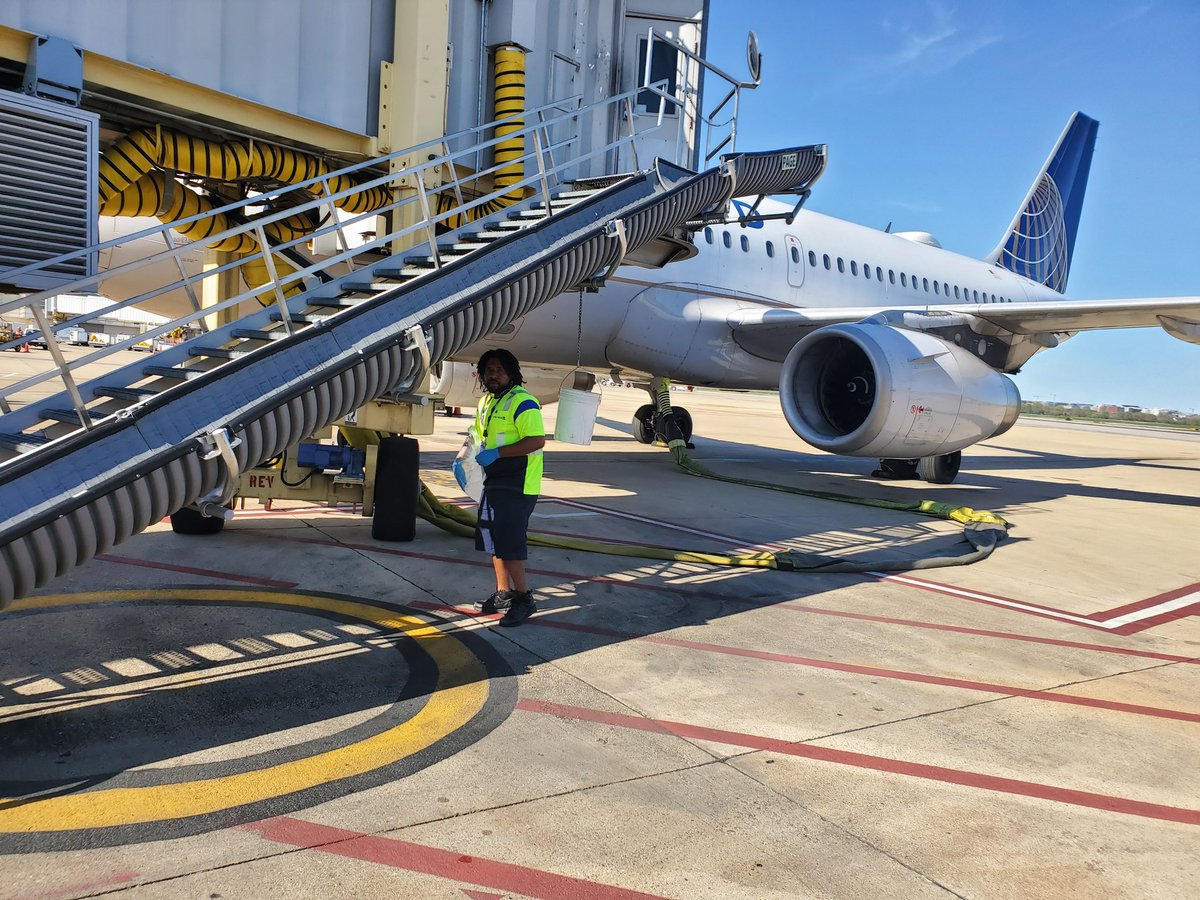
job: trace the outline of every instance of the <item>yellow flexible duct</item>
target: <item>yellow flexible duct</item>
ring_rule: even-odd
[[[211,200],[168,178],[163,172],[155,170],[148,173],[101,203],[98,214],[112,216],[156,216],[166,224],[211,211],[215,208]],[[233,224],[225,214],[215,214],[175,228],[190,241],[204,242],[209,236],[231,228]],[[264,231],[271,239],[283,242],[305,235],[312,230],[308,216],[302,213],[265,224]],[[243,233],[207,244],[208,249],[244,255],[256,254],[259,248],[257,240],[250,234]],[[262,257],[248,260],[241,267],[242,276],[248,287],[260,287],[270,282],[270,276]],[[280,278],[295,271],[295,267],[276,256],[275,263]],[[264,292],[256,298],[265,305],[275,301],[273,292]],[[284,288],[285,295],[290,296],[302,290],[302,285],[296,283]]]
[[[325,160],[272,144],[210,141],[159,128],[133,131],[119,139],[102,155],[99,166],[99,193],[102,202],[120,193],[155,168],[175,170],[226,181],[265,178],[287,184],[295,184],[322,176],[328,176],[329,194],[353,188],[354,182],[347,175],[331,175]],[[364,213],[387,206],[391,192],[385,187],[376,187],[337,199],[334,205],[353,214]],[[326,194],[319,186],[314,186],[314,193],[319,196]]]
[[[521,160],[525,146],[524,135],[520,133],[525,125],[523,117],[515,117],[496,126],[495,137],[504,139],[495,145],[494,162],[499,168],[493,176],[494,190],[512,189],[494,199],[442,221],[440,226],[453,230],[520,201],[524,196],[523,188],[512,188],[523,178],[524,170]],[[525,51],[513,44],[496,48],[494,59],[494,115],[497,120],[524,112],[526,93]],[[443,192],[438,199],[438,213],[447,212],[456,205],[456,197]]]

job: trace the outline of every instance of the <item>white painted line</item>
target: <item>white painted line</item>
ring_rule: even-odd
[[[1108,620],[1104,622],[1105,627],[1120,627],[1127,624],[1149,618],[1189,606],[1200,602],[1200,590],[1172,600],[1167,601]]]
[[[870,572],[882,580],[906,584],[928,591],[958,596],[991,604],[1003,606],[1043,616],[1049,616],[1067,621],[1094,626],[1111,627],[1097,620],[1060,611],[1043,608],[1007,599],[994,597],[944,585],[937,585],[912,579],[899,575],[889,575],[877,572]]]

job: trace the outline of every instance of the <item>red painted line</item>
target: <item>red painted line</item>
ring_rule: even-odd
[[[1133,612],[1139,611],[1146,608],[1200,591],[1200,583],[1195,583],[1184,587],[1163,593],[1143,600],[1137,601],[1106,611],[1089,615],[1089,618],[1105,621]]]
[[[691,641],[650,634],[637,634],[567,622],[548,617],[530,619],[530,624],[551,628],[585,633],[622,640],[637,640],[685,649],[848,673],[883,679],[912,682],[1068,704],[1175,720],[1200,723],[1200,713],[1132,704],[1083,696],[899,670],[797,656],[773,652]]]
[[[523,699],[515,707],[528,712],[637,730],[739,746],[819,761],[890,773],[1124,814],[1200,826],[1200,810],[1170,806],[1044,784],[806,744],[788,742],[756,735],[692,725],[666,720],[658,720],[542,701]]]
[[[823,616],[876,622],[914,628],[944,631],[1025,642],[1174,662],[1200,664],[1200,657],[1192,657],[1088,643],[1047,638],[1038,636],[974,628],[821,608],[765,598],[736,597],[696,587],[648,584],[605,576],[591,576],[540,568],[527,568],[530,574],[581,582],[619,586],[654,593],[683,594],[756,608],[780,609]],[[353,544],[329,540],[286,535],[269,535],[270,539],[337,547],[425,560],[492,569],[490,561],[401,550],[372,544]]]
[[[1200,657],[1192,657],[1090,643],[1049,638],[1031,635],[982,629],[953,625],[811,607],[790,603],[782,603],[778,608],[820,615],[869,621],[922,629],[943,631],[1055,646],[1143,658],[1194,664],[1200,663]]]
[[[1123,636],[1131,635],[1155,626],[1168,623],[1189,616],[1200,616],[1200,602],[1176,610],[1168,611],[1164,613],[1111,629],[1112,633]]]
[[[109,562],[208,577],[269,587],[290,588],[298,586],[298,582],[269,579],[259,577],[177,565],[140,559],[103,554],[95,557],[95,559]]]
[[[106,889],[111,889],[128,883],[140,877],[141,873],[131,870],[114,872],[95,880],[35,894],[16,895],[15,900],[62,900],[79,896],[83,893]]]
[[[560,898],[572,900],[631,900],[657,896],[545,871],[395,839],[335,828],[288,817],[278,817],[241,826],[258,833],[267,840],[457,881],[539,898]]]

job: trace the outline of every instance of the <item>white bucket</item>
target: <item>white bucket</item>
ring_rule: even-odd
[[[562,388],[559,393],[557,416],[554,437],[557,441],[581,445],[590,445],[601,398],[600,393],[579,390],[571,388]]]

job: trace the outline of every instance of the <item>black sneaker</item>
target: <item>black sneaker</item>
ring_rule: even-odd
[[[484,601],[475,603],[475,607],[480,613],[487,614],[492,614],[503,611],[509,608],[513,597],[517,592],[505,591],[496,591]]]
[[[504,627],[514,627],[518,626],[532,616],[537,610],[537,606],[533,599],[532,591],[522,592],[512,592],[511,604],[499,624]]]

